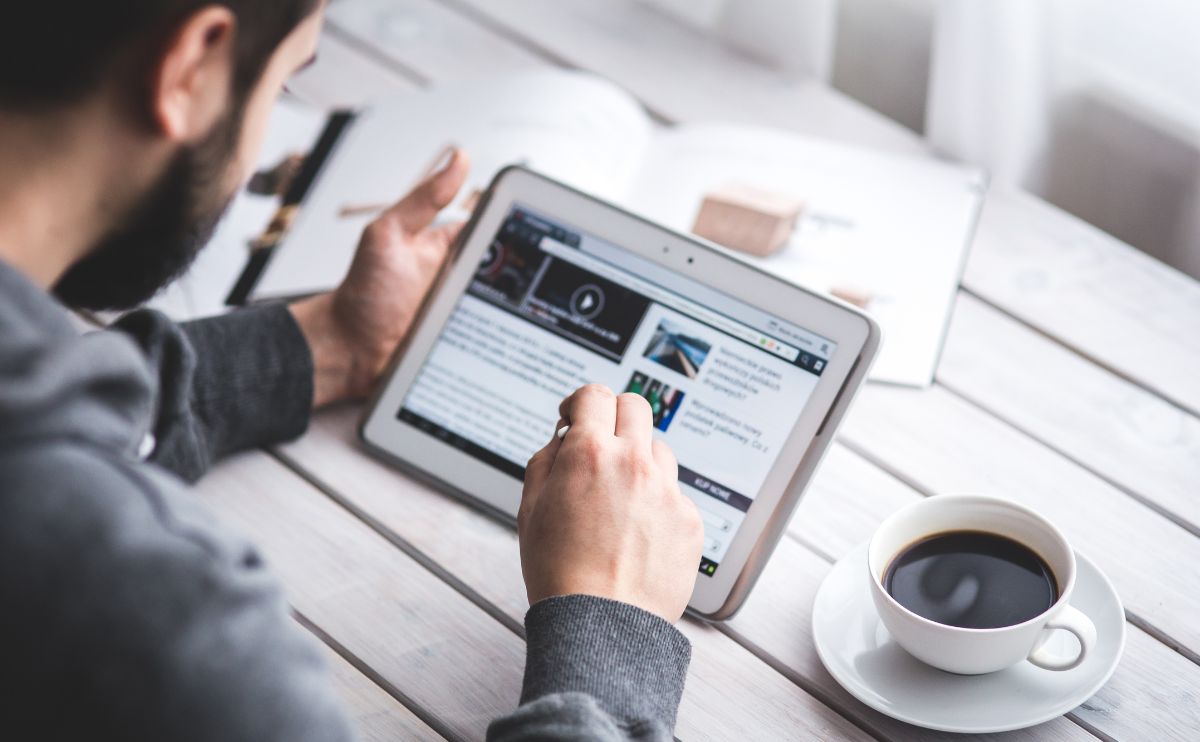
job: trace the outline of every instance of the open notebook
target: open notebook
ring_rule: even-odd
[[[465,215],[464,202],[502,167],[516,161],[674,228],[689,232],[705,194],[733,182],[796,196],[806,203],[796,228],[784,248],[767,259],[729,252],[810,289],[856,298],[884,327],[884,344],[871,378],[916,386],[930,384],[985,187],[983,172],[930,159],[889,154],[742,125],[705,124],[665,128],[654,123],[633,98],[612,84],[589,75],[547,69],[396,97],[362,112],[342,130],[305,197],[293,224],[249,289],[248,300],[294,296],[333,288],[348,269],[357,240],[375,205],[389,202],[406,192],[429,166],[431,157],[450,143],[465,147],[474,162],[470,182],[445,218]]]

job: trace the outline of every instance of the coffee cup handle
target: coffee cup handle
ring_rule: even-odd
[[[1082,612],[1067,604],[1060,612],[1046,623],[1043,631],[1064,630],[1071,632],[1077,639],[1080,646],[1076,657],[1064,658],[1049,651],[1041,644],[1035,647],[1028,656],[1029,661],[1040,668],[1056,671],[1070,670],[1082,663],[1095,644],[1097,634],[1093,622]]]

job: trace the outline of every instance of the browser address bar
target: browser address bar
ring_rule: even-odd
[[[579,266],[619,284],[635,290],[659,303],[701,320],[722,331],[790,361],[794,361],[799,353],[798,349],[736,323],[702,306],[663,289],[649,282],[618,270],[604,262],[549,237],[542,237],[540,244],[541,249],[554,257]]]

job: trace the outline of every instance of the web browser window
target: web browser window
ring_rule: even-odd
[[[494,237],[472,281],[452,313],[397,413],[398,418],[517,479],[523,478],[526,461],[552,436],[560,400],[585,383],[596,382],[646,397],[652,409],[655,434],[670,445],[678,460],[680,487],[699,507],[706,529],[700,573],[713,576],[835,350],[835,343],[655,264],[627,251],[516,204]]]

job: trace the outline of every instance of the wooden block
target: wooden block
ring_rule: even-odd
[[[692,229],[695,234],[727,247],[759,256],[766,256],[775,252],[787,242],[803,209],[803,201],[789,195],[743,185],[728,185],[710,192],[705,196]]]

